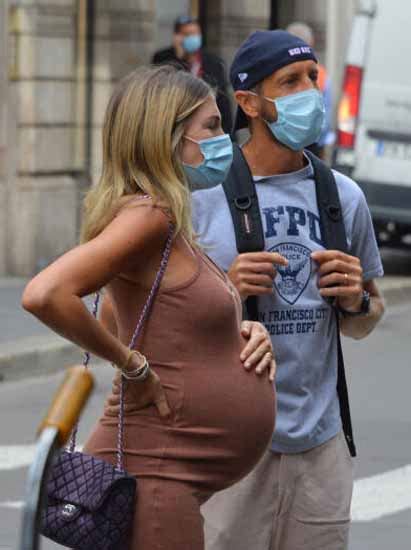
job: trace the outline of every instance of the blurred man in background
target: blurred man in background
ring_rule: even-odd
[[[197,20],[189,16],[181,16],[176,19],[174,25],[173,42],[171,47],[157,51],[154,55],[152,61],[153,64],[160,64],[169,63],[181,65],[184,69],[189,70],[193,75],[203,79],[216,89],[217,99],[217,104],[222,116],[222,125],[225,132],[230,134],[232,127],[232,118],[230,102],[227,92],[227,84],[226,71],[223,60],[217,56],[202,49],[203,41],[201,28]]]
[[[332,130],[332,100],[331,81],[324,66],[319,63],[318,66],[319,71],[318,80],[319,89],[322,91],[325,109],[325,116],[322,131],[318,142],[307,148],[324,160],[325,154],[325,147],[333,145],[336,136]],[[291,34],[306,42],[310,47],[314,48],[315,44],[315,40],[313,31],[310,26],[302,22],[293,22],[285,29]]]

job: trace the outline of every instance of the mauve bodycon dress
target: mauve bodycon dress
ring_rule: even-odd
[[[244,476],[252,469],[269,445],[274,428],[275,412],[275,393],[267,375],[259,376],[245,370],[239,356],[246,342],[240,332],[242,307],[239,295],[224,273],[201,251],[195,250],[196,272],[186,284],[160,290],[137,348],[148,357],[151,366],[159,375],[172,411],[171,420],[161,420],[154,405],[125,416],[125,466],[127,471],[137,477],[138,493],[130,550],[202,550],[204,546],[200,507],[214,492],[224,489]],[[105,412],[85,445],[84,451],[114,463],[116,458],[117,419]],[[135,311],[130,319],[117,319],[121,339],[125,341],[131,336],[136,317]],[[131,293],[135,284],[123,282]]]

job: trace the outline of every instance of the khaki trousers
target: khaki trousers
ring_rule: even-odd
[[[342,433],[315,449],[297,454],[279,454],[267,451],[258,465],[248,476],[232,487],[213,496],[202,508],[205,524],[206,550],[348,550],[350,512],[353,484],[353,464],[344,437]]]

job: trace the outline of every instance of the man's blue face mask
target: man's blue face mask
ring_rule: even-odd
[[[274,122],[265,121],[275,138],[283,144],[295,151],[300,151],[319,140],[324,121],[325,111],[323,99],[321,92],[316,89],[311,89],[305,91],[273,99],[263,96],[264,99],[275,104],[278,116],[277,120]],[[249,92],[255,95],[259,95],[253,92]]]
[[[183,49],[188,53],[192,54],[193,53],[197,52],[201,48],[202,44],[202,37],[203,36],[195,34],[197,35],[189,35],[184,37],[182,44]]]
[[[205,160],[198,166],[193,166],[183,163],[183,167],[190,184],[192,191],[210,188],[223,183],[230,169],[233,158],[233,148],[231,139],[228,134],[223,134],[218,136],[197,141],[187,136],[183,136],[187,139],[198,144]]]

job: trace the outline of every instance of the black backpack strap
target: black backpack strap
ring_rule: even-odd
[[[263,229],[257,194],[251,172],[239,146],[233,143],[233,162],[229,173],[223,185],[234,224],[238,253],[255,252],[264,250],[265,245]]]
[[[248,165],[239,146],[233,143],[233,162],[229,173],[223,185],[224,190],[232,217],[236,240],[237,249],[239,253],[264,251],[265,247],[264,233],[262,223],[258,199],[253,179]],[[246,301],[245,307],[247,314],[247,318],[251,320],[258,320],[258,308],[257,297],[251,296]]]
[[[340,201],[336,182],[332,170],[325,165],[318,157],[308,151],[304,151],[310,159],[314,170],[314,177],[316,184],[316,193],[323,239],[328,249],[336,249],[348,253],[348,248],[347,239]]]
[[[347,239],[339,196],[336,182],[332,171],[317,157],[308,151],[305,151],[312,163],[314,171],[314,177],[316,184],[317,201],[319,210],[321,228],[321,232],[326,248],[348,252]],[[356,451],[353,434],[346,378],[343,354],[342,350],[338,311],[335,312],[337,327],[338,365],[337,394],[338,392],[343,429],[347,443],[351,456],[356,457]]]

